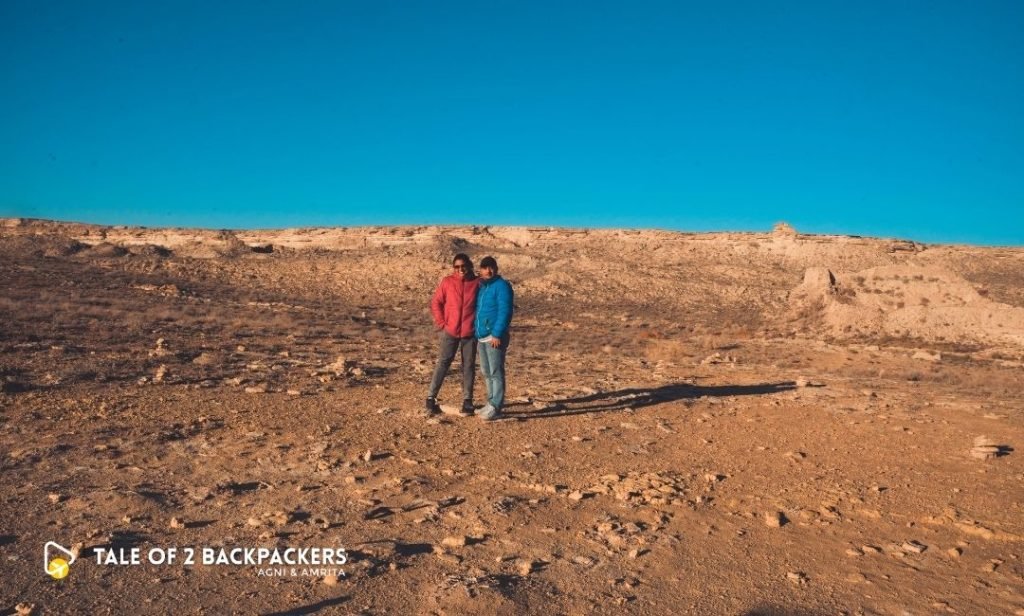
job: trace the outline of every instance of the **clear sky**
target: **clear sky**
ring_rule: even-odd
[[[1024,2],[1012,1],[600,2],[207,1],[3,0],[0,4],[0,214],[104,223],[239,228],[329,225],[452,223],[666,228],[684,230],[766,230],[783,219],[801,231],[906,237],[926,241],[1024,245]]]

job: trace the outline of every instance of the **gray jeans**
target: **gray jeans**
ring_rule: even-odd
[[[428,397],[436,398],[455,356],[457,349],[461,350],[462,387],[464,400],[472,400],[474,387],[477,340],[473,337],[456,338],[444,331],[440,331],[440,352],[430,385]]]

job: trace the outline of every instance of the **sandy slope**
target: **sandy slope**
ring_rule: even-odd
[[[226,232],[124,228],[9,220],[0,225],[0,460],[5,504],[0,510],[0,610],[33,603],[37,613],[578,613],[819,614],[1024,613],[1024,480],[1021,376],[1024,369],[1024,250],[929,245],[865,238],[807,236],[783,229],[771,234],[702,234],[509,228],[372,228]],[[455,252],[496,256],[517,291],[507,419],[493,424],[454,416],[428,420],[419,415],[436,348],[425,302]],[[344,578],[257,576],[254,567],[99,566],[92,556],[97,548],[172,546],[345,546],[352,557]],[[41,572],[42,544],[49,540],[78,545],[81,554],[67,579],[56,582]],[[454,376],[441,393],[448,403],[459,398]]]

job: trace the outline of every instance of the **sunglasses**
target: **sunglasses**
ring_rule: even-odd
[[[457,270],[466,270],[470,269],[468,265],[464,264],[457,264],[453,265],[453,268]]]

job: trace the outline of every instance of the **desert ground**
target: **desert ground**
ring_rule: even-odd
[[[1024,614],[1024,248],[992,248],[800,233],[784,224],[761,234],[490,227],[393,227],[228,231],[119,227],[6,218],[0,225],[0,560],[0,610],[12,614],[913,614]],[[421,412],[438,345],[427,302],[456,252],[494,256],[516,292],[505,418],[495,422],[449,414],[428,418]],[[349,559],[338,574],[261,575],[258,566],[97,564],[105,550],[172,546],[344,547]],[[52,540],[78,555],[63,580],[43,572],[43,545]],[[443,406],[460,402],[457,361],[439,396]],[[476,403],[483,405],[484,381],[477,379]]]

